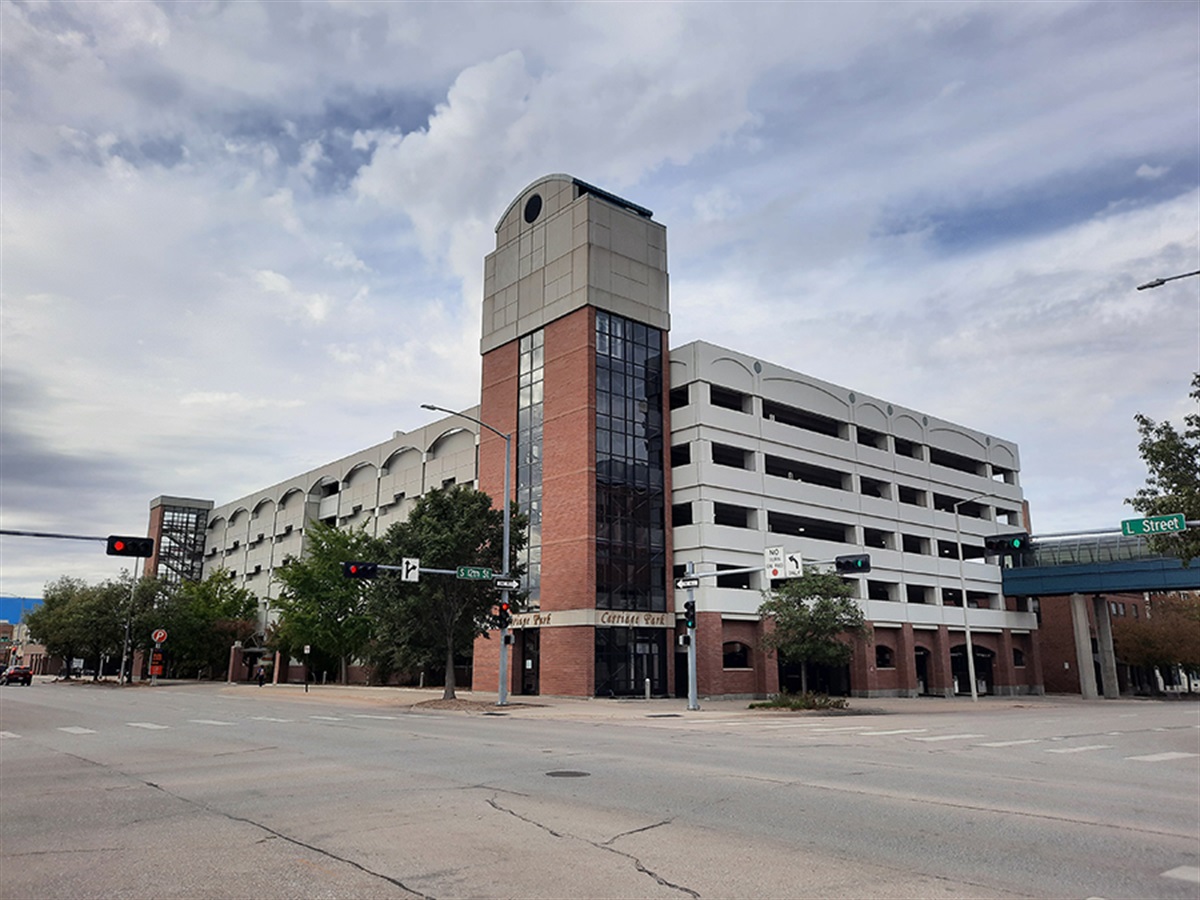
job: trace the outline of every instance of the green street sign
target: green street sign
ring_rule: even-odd
[[[1129,536],[1138,535],[1154,535],[1174,533],[1186,530],[1187,526],[1184,514],[1173,514],[1122,521],[1122,533]]]
[[[494,577],[492,568],[469,566],[459,566],[456,570],[456,574],[457,578],[467,580],[490,580]]]

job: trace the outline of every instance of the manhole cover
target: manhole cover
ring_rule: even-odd
[[[591,773],[575,770],[554,770],[546,773],[547,777],[569,778],[588,777]]]

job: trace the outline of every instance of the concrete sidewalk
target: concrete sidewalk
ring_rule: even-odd
[[[573,718],[597,720],[630,720],[679,716],[713,718],[783,715],[827,716],[961,713],[973,710],[993,712],[1004,709],[1073,707],[1121,702],[1109,700],[1086,701],[1073,695],[999,697],[961,698],[848,698],[848,710],[807,711],[799,713],[772,709],[750,709],[751,699],[700,699],[700,710],[687,710],[687,698],[621,699],[510,695],[504,708],[496,705],[496,692],[457,690],[455,701],[442,701],[442,687],[422,688],[348,685],[310,685],[306,693],[303,684],[257,685],[253,683],[238,683],[221,687],[222,693],[260,694],[296,702],[329,702],[398,709],[456,711],[466,714],[501,714],[531,718]],[[1125,697],[1124,702],[1149,702]]]

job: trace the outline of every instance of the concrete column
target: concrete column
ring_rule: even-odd
[[[1098,699],[1098,694],[1092,657],[1090,632],[1085,599],[1083,595],[1076,593],[1070,596],[1072,622],[1075,641],[1076,662],[1083,699]]]
[[[1102,679],[1103,683],[1102,688],[1103,696],[1107,699],[1119,699],[1119,688],[1112,634],[1109,603],[1104,596],[1096,595],[1093,599],[1093,608],[1096,622],[1098,650],[1100,658]]]

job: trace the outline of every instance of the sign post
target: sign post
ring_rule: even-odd
[[[1155,535],[1175,533],[1187,530],[1187,524],[1184,514],[1170,514],[1122,521],[1122,534],[1127,536],[1144,535]]]
[[[154,630],[151,636],[155,643],[151,656],[150,664],[151,686],[156,686],[159,675],[163,674],[163,661],[162,644],[167,638],[167,630],[160,628]]]

